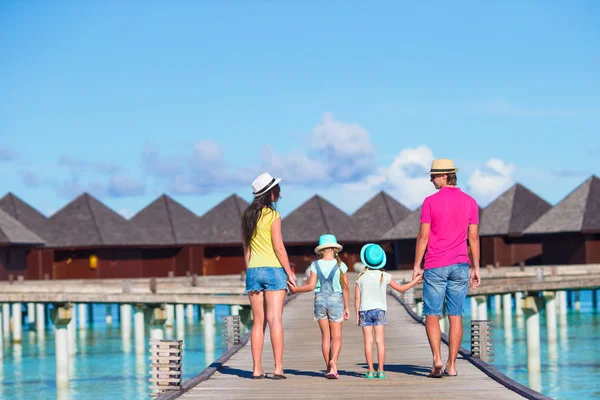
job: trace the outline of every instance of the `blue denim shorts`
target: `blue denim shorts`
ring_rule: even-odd
[[[428,269],[424,271],[423,298],[424,303],[423,310],[423,315],[441,316],[443,312],[444,299],[446,303],[446,315],[455,316],[462,316],[464,309],[464,304],[468,290],[469,274],[468,263],[459,263],[444,267]]]
[[[373,310],[359,311],[359,326],[370,326],[385,325],[387,321],[386,318],[386,311],[379,309],[371,309]]]
[[[252,268],[248,268],[246,272],[246,286],[245,293],[256,291],[262,291],[285,290],[287,287],[287,275],[282,267],[254,267]]]
[[[317,321],[327,319],[332,322],[343,322],[343,317],[344,303],[342,294],[334,293],[326,293],[320,292],[315,294],[314,307],[314,319]]]

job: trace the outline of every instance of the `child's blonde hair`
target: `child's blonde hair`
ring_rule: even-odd
[[[319,253],[319,257],[321,260],[324,256],[324,253],[328,250],[329,250],[333,251],[334,255],[335,260],[336,259],[340,274],[340,284],[343,289],[347,291],[348,287],[345,280],[344,281],[343,273],[341,267],[342,262],[340,257],[338,253],[335,248],[330,247],[328,248],[322,249]]]
[[[370,268],[365,266],[364,270],[357,277],[355,282],[357,282],[367,270],[370,270]],[[380,286],[383,282],[384,274],[384,269],[380,269],[381,273],[380,280]]]

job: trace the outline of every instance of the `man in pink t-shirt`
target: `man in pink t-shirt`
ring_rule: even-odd
[[[423,295],[423,313],[426,317],[426,329],[433,356],[433,367],[428,377],[437,378],[443,376],[457,376],[456,359],[463,335],[462,324],[462,315],[470,279],[474,288],[478,288],[480,281],[480,254],[478,228],[479,221],[478,206],[474,199],[460,190],[457,186],[456,168],[451,160],[445,159],[433,160],[429,174],[431,180],[438,192],[426,198],[423,203],[420,222],[420,229],[417,239],[413,278],[421,272],[421,263],[425,256]],[[450,336],[449,354],[445,369],[441,356],[441,335],[439,319],[443,314],[444,302],[450,323]],[[467,241],[470,247],[473,260],[473,269],[469,277],[469,255]]]

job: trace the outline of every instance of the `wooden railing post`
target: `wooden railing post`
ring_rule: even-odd
[[[471,323],[471,353],[474,358],[479,358],[486,363],[494,361],[493,346],[491,334],[492,330],[493,321],[489,320],[473,320]]]
[[[240,329],[240,315],[231,316],[224,316],[225,322],[225,326],[222,332],[224,337],[227,344],[228,349],[240,343],[241,336]]]
[[[150,384],[149,388],[151,397],[156,397],[161,394],[170,391],[181,389],[182,375],[182,340],[172,340],[150,339]]]

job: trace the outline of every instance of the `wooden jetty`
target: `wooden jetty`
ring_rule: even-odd
[[[386,328],[387,357],[386,361],[387,379],[365,379],[366,367],[363,350],[362,330],[356,325],[354,317],[344,323],[342,349],[339,364],[340,380],[328,380],[324,378],[324,366],[320,345],[320,333],[317,323],[313,321],[313,294],[301,294],[287,305],[284,312],[285,347],[284,356],[284,369],[288,379],[282,381],[270,380],[251,380],[252,362],[250,344],[245,345],[211,376],[179,397],[186,400],[215,398],[240,399],[258,398],[263,399],[287,398],[306,399],[327,398],[332,399],[397,398],[420,399],[426,398],[465,399],[514,399],[522,397],[489,377],[460,355],[457,366],[459,376],[431,379],[426,377],[431,367],[431,354],[423,325],[413,319],[396,299],[388,296],[388,322]],[[267,330],[263,359],[263,365],[267,374],[273,371],[273,359]],[[176,399],[175,393],[160,398]],[[447,347],[443,345],[443,356],[447,356]]]

